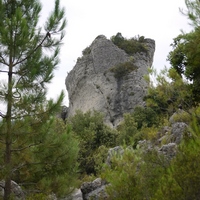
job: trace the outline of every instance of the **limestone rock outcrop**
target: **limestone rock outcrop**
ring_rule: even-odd
[[[147,84],[143,77],[148,73],[148,67],[152,66],[155,49],[155,41],[151,39],[144,39],[144,42],[147,52],[139,52],[132,55],[128,54],[104,36],[100,35],[93,41],[91,45],[84,50],[82,57],[77,59],[77,62],[73,69],[69,72],[66,78],[66,87],[68,92],[69,102],[68,116],[73,116],[78,109],[84,112],[91,110],[96,110],[104,113],[105,117],[105,122],[113,127],[119,124],[122,119],[124,113],[128,113],[134,110],[135,106],[144,104],[143,98],[146,93]],[[123,70],[118,72],[118,77],[114,72],[114,67],[124,63],[132,63],[135,67],[135,69],[123,74]]]

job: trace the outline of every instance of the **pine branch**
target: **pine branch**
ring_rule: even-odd
[[[36,46],[36,48],[28,55],[23,59],[13,64],[13,67],[23,62],[29,58],[34,52],[36,52],[39,47],[41,47],[45,40],[49,37],[50,37],[50,33],[48,31],[46,35],[47,36],[45,36],[41,42],[40,42],[38,46]]]
[[[36,146],[41,144],[42,142],[38,143],[36,143],[28,145],[28,146],[17,149],[12,149],[11,151],[15,152],[16,151],[22,151],[31,147]]]

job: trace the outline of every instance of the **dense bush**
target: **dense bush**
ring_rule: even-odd
[[[87,55],[90,54],[91,50],[91,48],[90,47],[86,47],[82,52],[83,55]]]
[[[114,77],[118,79],[122,78],[123,77],[133,71],[137,69],[137,68],[134,64],[133,62],[129,61],[126,62],[117,64],[117,65],[112,67],[111,69],[110,67],[110,71],[114,73]]]
[[[82,174],[96,174],[96,169],[100,166],[97,166],[97,163],[101,163],[102,162],[98,159],[100,158],[105,159],[101,156],[97,154],[99,150],[101,152],[99,148],[103,146],[105,147],[103,148],[114,147],[116,144],[117,132],[114,130],[105,125],[103,119],[103,115],[95,110],[93,113],[89,111],[85,113],[81,112],[82,111],[77,111],[75,115],[72,118],[68,119],[68,123],[70,123],[73,131],[79,140],[80,142],[80,148],[78,160],[79,164],[80,172]]]
[[[171,116],[174,112],[178,110],[179,106],[180,106],[185,110],[187,110],[193,106],[193,102],[191,96],[191,92],[190,88],[189,83],[182,79],[174,69],[169,69],[165,68],[160,72],[159,76],[153,68],[150,74],[152,75],[150,76],[155,76],[157,80],[154,80],[154,82],[149,81],[149,86],[147,94],[144,99],[146,103],[147,107],[149,107],[155,111],[157,115],[161,118],[161,116],[167,117]]]
[[[144,151],[143,148],[131,149],[130,147],[126,148],[123,155],[119,156],[114,156],[112,159],[111,166],[105,166],[101,176],[110,183],[107,189],[109,196],[109,200],[115,199],[116,200],[121,200],[125,199],[136,200],[144,199],[149,200],[155,200],[159,199],[164,200],[175,200],[179,199],[188,200],[198,200],[200,195],[199,189],[200,185],[199,178],[200,180],[200,128],[195,117],[190,127],[190,134],[185,134],[181,143],[178,147],[177,156],[170,160],[155,149],[148,149],[148,151]]]
[[[145,42],[144,36],[139,37],[139,36],[134,38],[128,39],[124,38],[121,34],[122,33],[117,33],[116,35],[111,37],[111,41],[120,48],[124,50],[127,54],[132,55],[139,52],[143,52],[147,53],[147,47],[146,47],[144,42]]]
[[[77,187],[77,158],[79,149],[78,148],[78,142],[72,133],[70,127],[65,125],[63,121],[55,118],[51,118],[38,132],[37,139],[34,135],[28,134],[26,138],[22,133],[27,133],[27,131],[31,129],[31,126],[37,126],[37,122],[33,120],[29,121],[22,120],[13,122],[13,126],[17,131],[15,136],[19,139],[13,144],[13,166],[16,166],[13,172],[13,180],[22,186],[27,195],[35,196],[35,193],[40,193],[40,197],[53,193],[57,195],[57,197],[64,196],[70,192],[72,188]],[[7,169],[3,170],[3,168],[0,172],[0,177],[1,179],[6,172],[7,174]],[[0,132],[3,133],[5,128],[1,122],[0,125]],[[24,147],[24,143],[29,141],[30,145]],[[3,155],[0,156],[0,161],[2,161]],[[3,144],[0,144],[0,149],[1,149]]]

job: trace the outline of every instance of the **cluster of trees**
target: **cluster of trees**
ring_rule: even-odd
[[[0,54],[0,74],[7,74],[7,80],[0,82],[0,100],[6,108],[0,112],[0,180],[4,180],[4,200],[12,200],[11,180],[16,181],[26,193],[27,199],[46,199],[49,194],[54,193],[59,197],[67,195],[84,179],[90,176],[101,176],[111,183],[107,191],[110,199],[199,199],[200,132],[200,103],[199,88],[200,84],[199,55],[199,41],[200,5],[198,0],[185,0],[188,11],[187,15],[195,29],[189,33],[183,33],[174,39],[173,48],[168,57],[172,68],[163,70],[156,78],[157,86],[146,76],[149,86],[148,93],[145,99],[147,107],[137,107],[133,113],[125,114],[123,122],[116,129],[112,129],[104,124],[103,115],[95,111],[84,113],[79,111],[72,117],[67,119],[65,123],[55,117],[59,111],[64,96],[62,92],[56,101],[46,99],[47,85],[53,78],[53,72],[59,62],[59,53],[64,34],[64,30],[66,25],[65,12],[60,6],[59,0],[55,0],[55,7],[42,28],[38,26],[39,15],[41,10],[41,4],[37,1],[22,0],[18,1],[6,1],[0,0]],[[180,105],[189,115],[180,117],[189,124],[191,134],[189,138],[186,134],[179,148],[177,157],[170,162],[155,151],[151,151],[145,154],[137,146],[139,140],[147,140],[154,141],[160,127],[167,125],[169,117]],[[118,45],[130,54],[140,51],[146,51],[143,37],[127,40],[119,33],[111,38],[114,43]],[[104,167],[108,149],[118,145],[129,146],[122,157],[114,157],[110,167]],[[156,72],[151,68],[150,74]],[[52,50],[47,53],[48,49]]]

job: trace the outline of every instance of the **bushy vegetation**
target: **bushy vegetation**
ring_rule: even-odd
[[[174,157],[171,161],[163,155],[158,153],[158,151],[153,149],[148,151],[144,151],[143,148],[131,149],[127,148],[122,156],[114,156],[112,159],[112,165],[110,166],[105,165],[105,167],[102,173],[101,177],[107,180],[110,184],[107,188],[107,192],[109,195],[109,200],[116,199],[114,200],[131,199],[139,200],[142,199],[164,199],[162,200],[181,199],[187,200],[194,199],[199,199],[199,185],[200,171],[199,173],[200,162],[199,158],[200,152],[200,127],[194,117],[191,127],[191,135],[185,135],[181,143],[178,148],[178,152],[175,158]]]
[[[101,163],[105,162],[106,154],[102,154],[103,151],[104,153],[108,150],[108,148],[114,147],[116,144],[117,133],[116,130],[112,129],[104,124],[103,117],[104,116],[100,113],[95,111],[93,113],[90,111],[84,113],[80,111],[77,111],[75,115],[72,118],[68,119],[68,122],[71,126],[74,133],[79,140],[80,144],[79,143],[80,149],[78,158],[80,174],[83,176],[86,174],[95,174],[97,173]]]
[[[87,55],[90,54],[91,50],[91,48],[90,47],[86,47],[82,52],[83,55]]]
[[[182,11],[183,14],[187,15],[190,21],[190,23],[194,28],[191,32],[187,33],[182,32],[182,33],[175,38],[174,39],[172,44],[170,45],[174,48],[173,49],[169,54],[168,59],[173,69],[175,69],[181,77],[185,77],[186,79],[190,81],[191,98],[192,98],[195,103],[199,102],[200,100],[200,72],[199,68],[200,58],[200,54],[199,47],[200,43],[199,39],[200,31],[199,24],[200,26],[199,15],[199,2],[197,1],[189,0],[185,0],[186,6],[187,6],[187,10],[186,11]]]
[[[111,41],[120,48],[124,50],[127,54],[132,55],[139,52],[143,52],[147,53],[147,47],[145,45],[145,40],[144,36],[140,36],[128,39],[124,38],[121,33],[117,33],[116,35],[111,37]]]
[[[59,8],[59,1],[57,0],[54,11],[46,24],[47,35],[42,39],[40,31],[34,36],[37,17],[40,10],[40,4],[30,2],[24,5],[28,7],[33,4],[34,18],[28,23],[21,19],[24,15],[30,20],[29,14],[26,10],[17,6],[18,1],[13,1],[12,11],[1,2],[0,15],[6,15],[6,20],[1,20],[0,26],[4,27],[11,18],[7,15],[12,15],[11,25],[5,29],[0,29],[0,43],[5,47],[16,42],[17,45],[10,46],[10,53],[3,47],[1,53],[0,65],[10,66],[8,71],[1,70],[2,73],[7,72],[9,78],[7,84],[1,84],[1,99],[8,104],[6,114],[1,113],[0,130],[0,152],[0,168],[0,179],[6,181],[4,200],[10,200],[12,196],[10,187],[11,180],[16,181],[26,193],[26,199],[47,199],[53,192],[58,198],[68,194],[84,180],[90,180],[99,175],[109,183],[107,190],[110,199],[121,200],[158,200],[178,200],[200,200],[200,129],[199,66],[199,39],[200,34],[199,27],[200,16],[199,1],[185,0],[188,10],[188,16],[194,26],[194,30],[187,34],[183,33],[174,40],[173,48],[168,57],[172,66],[168,69],[163,69],[160,74],[156,74],[154,69],[150,69],[150,76],[154,75],[155,81],[146,76],[146,80],[150,83],[145,99],[146,107],[137,106],[133,113],[125,113],[122,123],[115,129],[108,127],[104,122],[104,117],[102,113],[95,111],[89,111],[85,113],[79,111],[73,116],[67,119],[65,123],[54,117],[63,101],[63,92],[55,102],[45,100],[46,90],[45,84],[52,80],[52,72],[58,63],[59,46],[64,34],[63,30],[65,26],[64,11]],[[160,154],[156,149],[152,148],[145,152],[145,144],[152,143],[156,140],[158,130],[164,126],[170,126],[169,118],[175,111],[174,122],[184,122],[188,124],[188,128],[177,148],[177,156],[171,159]],[[131,55],[138,52],[146,52],[145,37],[126,39],[119,33],[111,38],[114,43]],[[117,78],[121,78],[136,69],[132,61],[115,66],[111,70]],[[116,146],[123,146],[125,150],[122,155],[113,156],[110,166],[105,165],[108,149]],[[53,55],[49,57],[43,54],[41,48],[52,46],[56,47]],[[49,39],[50,29],[53,33],[57,28],[61,31],[60,40]],[[12,57],[12,52],[16,53],[12,63],[3,63],[10,60],[5,56]],[[24,35],[19,38],[18,34],[14,35],[19,29]],[[82,52],[86,55],[90,53],[89,47]],[[12,22],[19,28],[13,31]],[[140,140],[147,141],[140,146]],[[19,66],[16,71],[13,65]],[[29,35],[34,39],[30,41]],[[29,57],[31,51],[32,58]],[[8,28],[12,31],[7,32]]]
[[[128,61],[123,63],[117,64],[117,65],[112,67],[111,69],[110,67],[110,71],[114,73],[114,77],[117,79],[119,79],[123,77],[133,71],[137,69],[137,68],[132,61]]]

